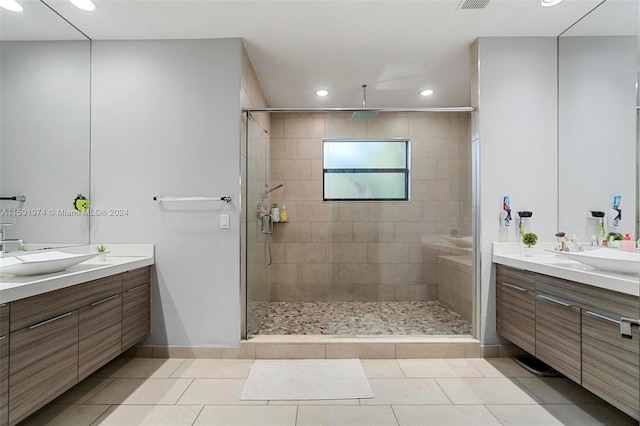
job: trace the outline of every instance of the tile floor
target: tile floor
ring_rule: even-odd
[[[240,401],[240,395],[252,364],[253,360],[119,358],[26,420],[23,425],[154,425],[257,425],[261,426],[314,425],[421,425],[638,425],[636,421],[564,378],[541,378],[534,376],[507,358],[471,359],[410,359],[361,361],[375,396],[371,399],[308,401]]]

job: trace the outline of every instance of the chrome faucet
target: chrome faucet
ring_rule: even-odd
[[[5,236],[5,230],[1,227],[6,226],[13,226],[13,223],[0,223],[0,257],[4,256],[6,253],[6,243],[14,242],[19,244],[17,245],[23,245],[24,241],[21,239],[6,239]]]

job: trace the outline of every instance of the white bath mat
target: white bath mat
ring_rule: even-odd
[[[240,400],[304,400],[373,398],[373,393],[359,359],[347,359],[323,360],[256,360],[247,379]]]

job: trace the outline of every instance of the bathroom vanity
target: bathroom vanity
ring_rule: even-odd
[[[137,256],[113,256],[104,262],[86,262],[54,274],[27,276],[0,275],[0,425],[15,425],[81,381],[145,337],[150,332],[150,301],[151,267],[154,262],[152,245]]]
[[[628,336],[621,335],[621,318],[639,319],[640,315],[640,276],[618,274],[595,270],[570,261],[560,260],[552,254],[529,258],[518,255],[494,244],[493,261],[496,265],[496,329],[499,334],[527,352],[548,364],[575,382],[634,418],[640,420],[640,327],[631,327]]]

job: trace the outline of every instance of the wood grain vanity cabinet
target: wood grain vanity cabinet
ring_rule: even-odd
[[[104,365],[150,333],[150,266],[115,275],[14,301],[0,308],[0,334],[0,357],[0,426],[17,424]]]
[[[122,349],[123,351],[128,349],[148,335],[150,330],[150,268],[143,268],[123,274],[122,336]]]
[[[0,425],[4,425],[8,424],[8,388],[9,384],[8,380],[9,368],[8,356],[9,352],[9,304],[0,304]]]
[[[499,334],[553,367],[574,381],[627,414],[640,421],[640,327],[632,327],[632,340],[621,337],[620,322],[621,317],[637,319],[639,314],[640,297],[540,274],[520,270],[496,264],[496,314],[498,319],[497,330]],[[530,316],[530,305],[522,305],[517,313],[506,301],[504,283],[514,284],[517,276],[522,277],[516,284],[527,291],[519,290],[521,299],[525,298],[523,294],[532,291],[530,278],[534,277],[535,298],[534,323],[535,334],[533,351],[529,340],[522,341],[522,336],[531,336],[531,322],[523,320],[522,309]],[[511,323],[507,327],[502,323]]]
[[[496,272],[496,302],[497,306],[496,317],[496,328],[498,333],[529,353],[535,353],[535,274],[528,272],[507,268],[501,265],[497,265]]]

